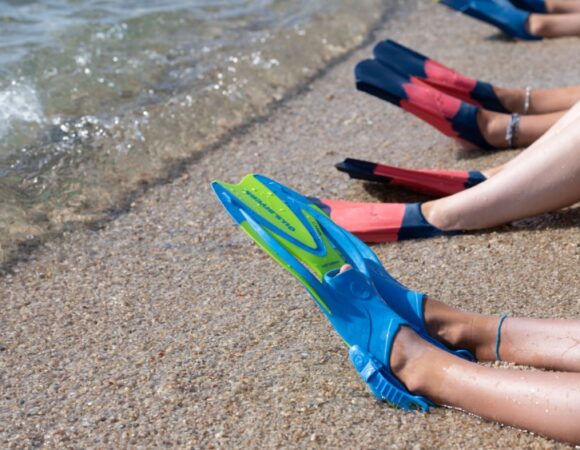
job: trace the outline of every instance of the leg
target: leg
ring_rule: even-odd
[[[580,1],[574,0],[546,0],[545,3],[547,13],[554,14],[580,13]]]
[[[558,440],[580,444],[580,374],[575,373],[541,372],[495,369],[481,366],[462,360],[427,343],[408,328],[401,328],[395,340],[391,356],[391,367],[394,373],[406,386],[412,392],[423,395],[437,403],[461,409],[482,417],[527,430]]]
[[[501,327],[499,353],[501,360],[513,363],[555,370],[580,372],[580,320],[558,320],[528,319],[508,317]],[[425,320],[429,334],[452,348],[467,348],[481,361],[496,361],[496,343],[499,321],[499,316],[488,316],[461,311],[429,297],[425,303],[424,310]]]
[[[520,147],[531,145],[552,127],[564,114],[564,112],[557,112],[548,114],[536,115],[522,116],[518,127],[517,139],[515,144]],[[510,115],[493,112],[481,109],[478,118],[478,124],[485,138],[489,143],[498,148],[506,148],[507,144],[506,139],[506,133],[510,120]]]
[[[553,136],[558,134],[563,129],[573,122],[580,120],[580,100],[555,124],[531,146],[524,150],[509,162],[503,165],[483,170],[482,173],[488,178],[494,176],[508,166],[517,166],[531,155],[535,153],[535,148],[542,145]]]
[[[519,219],[555,210],[571,205],[580,200],[580,127],[573,121],[540,144],[532,146],[522,158],[515,158],[500,172],[488,180],[472,188],[454,195],[422,204],[422,211],[427,221],[442,230],[468,230],[492,227]]]
[[[528,31],[532,34],[546,38],[554,38],[580,36],[580,13],[575,13],[571,14],[532,14],[529,16],[528,27]]]
[[[532,89],[530,96],[530,100],[528,114],[544,114],[568,110],[577,102],[580,101],[580,86],[574,86],[561,88],[547,89]],[[516,113],[524,113],[524,106],[526,94],[525,89],[506,89],[494,86],[494,91],[504,106],[510,111]]]
[[[580,101],[578,101],[567,111],[564,114],[553,126],[536,141],[530,147],[530,148],[539,146],[550,139],[554,136],[558,134],[569,125],[576,122],[580,121]],[[527,150],[523,151],[526,152]]]
[[[511,160],[504,166],[511,165],[516,165],[525,160],[530,156],[538,152],[537,148],[541,148],[543,146],[555,136],[559,135],[562,130],[566,129],[569,125],[580,123],[580,100],[568,111],[545,133],[536,141],[534,143]]]

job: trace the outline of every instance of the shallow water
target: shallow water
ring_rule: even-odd
[[[360,43],[392,3],[380,0],[289,0],[197,0],[133,1],[43,0],[0,0],[0,263],[13,254],[19,242],[37,242],[47,236],[103,217],[143,184],[165,177],[172,165],[208,147],[233,128],[267,111],[267,107],[323,68],[327,63]]]

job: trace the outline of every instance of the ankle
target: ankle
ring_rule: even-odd
[[[523,89],[506,89],[502,88],[494,87],[494,91],[498,98],[501,104],[511,113],[523,113],[525,104],[526,96],[526,91]]]
[[[526,24],[526,28],[527,32],[533,35],[540,36],[545,36],[546,32],[547,23],[544,16],[540,14],[530,14],[528,20]]]
[[[461,228],[454,228],[455,224],[446,210],[444,202],[435,200],[437,201],[424,202],[421,206],[421,211],[425,219],[428,223],[441,230],[446,231],[456,230]]]
[[[433,317],[427,322],[427,328],[430,335],[450,348],[456,349],[461,348],[466,348],[466,344],[471,342],[471,331],[473,324],[473,319],[466,314],[462,315],[456,313],[452,315]],[[473,348],[467,348],[471,351]]]
[[[451,348],[465,348],[466,343],[471,340],[473,324],[475,320],[474,315],[452,308],[439,301],[427,297],[425,301],[424,314],[426,327],[429,335]]]
[[[392,373],[400,380],[411,393],[420,394],[424,394],[426,390],[430,374],[430,353],[435,348],[418,336],[414,331],[407,327],[402,327],[397,334],[393,346],[390,359],[390,365]]]
[[[464,312],[450,307],[433,299],[428,298],[425,304],[425,322],[429,335],[453,349],[466,349],[470,351],[480,360],[495,360],[495,341],[497,329],[497,318],[478,314]]]
[[[477,122],[481,132],[487,142],[498,148],[506,148],[506,139],[505,137],[510,118],[510,115],[480,109],[477,118]]]

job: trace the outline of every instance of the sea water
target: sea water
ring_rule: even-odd
[[[18,244],[40,242],[43,238],[107,216],[143,185],[168,176],[170,170],[182,160],[190,160],[217,142],[231,130],[268,111],[268,107],[324,68],[328,63],[359,44],[393,3],[382,0],[70,0],[0,0],[0,264],[15,254]]]

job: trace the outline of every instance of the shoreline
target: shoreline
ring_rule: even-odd
[[[206,154],[227,145],[233,137],[243,135],[255,125],[265,121],[287,102],[307,91],[309,86],[338,64],[344,61],[354,52],[372,42],[376,33],[388,17],[394,13],[406,13],[412,6],[384,0],[383,11],[368,22],[369,33],[354,36],[348,46],[336,47],[319,56],[321,60],[315,68],[308,67],[302,78],[279,86],[281,93],[273,93],[271,86],[264,86],[264,100],[240,118],[233,109],[223,113],[224,117],[210,113],[201,115],[206,122],[212,119],[220,124],[206,128],[205,136],[196,126],[194,116],[177,120],[169,120],[166,115],[190,114],[190,110],[182,111],[176,106],[171,110],[166,110],[168,105],[179,98],[178,94],[169,102],[149,105],[143,112],[151,125],[143,128],[142,156],[136,155],[127,158],[142,158],[150,152],[149,158],[154,162],[152,167],[136,165],[132,170],[120,154],[120,174],[111,173],[107,164],[95,160],[84,176],[90,178],[97,186],[94,191],[80,184],[78,195],[85,199],[76,206],[73,198],[50,198],[43,207],[32,202],[27,213],[19,212],[20,204],[11,204],[11,198],[4,199],[7,207],[6,217],[11,217],[12,221],[0,222],[0,227],[5,226],[5,236],[0,235],[0,276],[20,261],[26,261],[28,256],[48,241],[57,239],[65,234],[86,228],[96,230],[130,210],[130,205],[150,189],[173,181],[187,171],[188,167],[203,159]],[[121,114],[122,122],[130,122],[141,113],[136,110]],[[112,137],[99,143],[104,148],[125,144]],[[66,124],[73,129],[88,118],[84,116],[69,119]],[[110,177],[110,190],[97,195],[99,186]],[[164,147],[181,150],[170,150],[167,155],[157,153],[155,149]],[[95,127],[100,122],[107,123],[108,118],[96,115]],[[49,141],[45,146],[57,146],[59,141]],[[30,211],[34,212],[28,220],[23,218]],[[228,114],[237,117],[230,120],[224,120]],[[71,182],[63,178],[62,183]],[[122,127],[117,132],[123,134]]]
[[[42,246],[0,278],[0,294],[5,310],[0,319],[0,372],[4,394],[0,402],[0,443],[6,448],[41,446],[48,448],[76,447],[167,446],[182,448],[293,447],[392,448],[564,448],[568,446],[441,407],[426,415],[403,413],[376,402],[349,364],[344,347],[302,287],[238,230],[215,200],[208,184],[213,178],[235,183],[249,172],[261,172],[304,193],[362,201],[405,201],[423,198],[403,191],[385,191],[351,180],[332,166],[347,156],[421,168],[476,169],[507,161],[518,151],[460,153],[449,139],[397,108],[355,90],[351,72],[356,61],[370,56],[375,41],[354,51],[265,118],[228,139],[197,163],[185,165],[171,182],[158,184],[131,202],[129,210],[98,229],[75,231]],[[569,209],[494,230],[455,237],[411,241],[372,247],[391,274],[409,287],[422,290],[452,305],[484,313],[553,317],[580,316],[580,259],[578,213]],[[392,38],[467,74],[505,86],[553,86],[577,83],[577,39],[532,43],[514,43],[498,38],[494,29],[430,3],[421,3],[413,14],[388,20],[376,33],[376,39]]]

